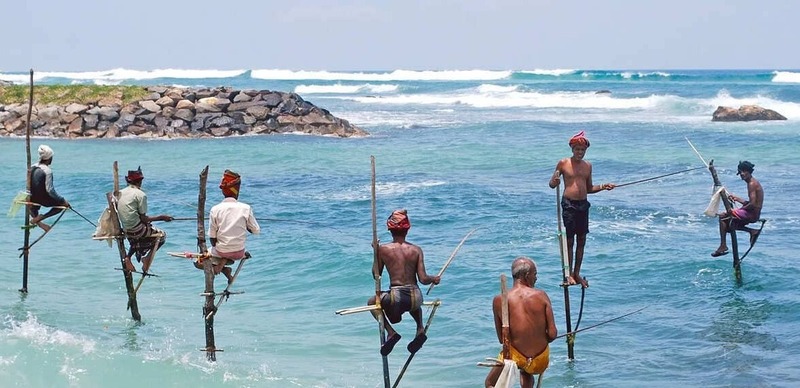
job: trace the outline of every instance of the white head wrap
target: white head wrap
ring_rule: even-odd
[[[47,160],[52,158],[54,153],[52,149],[48,146],[43,144],[38,147],[38,153],[41,160]]]

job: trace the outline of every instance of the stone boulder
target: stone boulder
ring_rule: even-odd
[[[787,118],[775,111],[754,105],[744,105],[737,109],[730,107],[719,106],[713,114],[712,121],[726,122],[749,121],[776,120],[787,120]]]

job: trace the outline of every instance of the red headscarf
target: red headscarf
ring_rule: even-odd
[[[387,226],[388,230],[408,230],[411,226],[410,221],[407,215],[407,211],[403,209],[404,210],[395,210],[390,216],[387,221]]]
[[[131,183],[142,180],[144,178],[140,165],[137,170],[129,170],[126,177],[126,182]]]
[[[569,147],[573,148],[577,145],[582,145],[588,148],[590,144],[589,140],[585,137],[585,133],[584,131],[580,131],[580,132],[572,137],[569,142]]]
[[[219,187],[222,191],[224,196],[229,197],[238,197],[241,180],[240,175],[234,172],[229,170],[225,170]]]

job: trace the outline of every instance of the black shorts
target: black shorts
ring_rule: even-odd
[[[589,233],[589,227],[588,223],[589,219],[589,209],[591,205],[587,200],[572,200],[563,196],[561,201],[562,213],[562,217],[566,232],[568,238],[576,235],[584,235]]]

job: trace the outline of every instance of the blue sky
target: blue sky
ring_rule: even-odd
[[[457,0],[378,0],[306,1],[238,0],[234,1],[182,0],[145,0],[125,1],[103,0],[20,0],[4,2],[2,9],[0,71],[87,71],[120,68],[143,70],[171,68],[194,69],[386,70],[401,69],[420,70],[491,69],[495,70],[578,69],[800,69],[800,52],[793,43],[800,34],[800,1],[788,0],[676,0],[664,1],[636,0],[505,0],[483,1]]]

